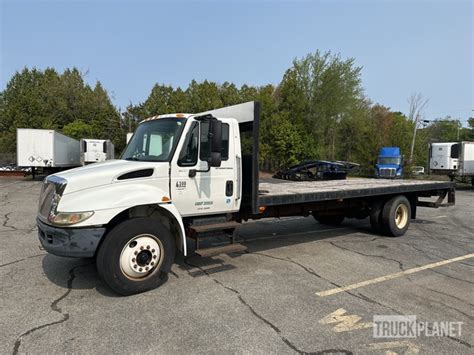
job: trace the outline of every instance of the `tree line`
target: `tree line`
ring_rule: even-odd
[[[218,83],[206,80],[202,82],[191,81],[186,89],[156,83],[145,102],[129,105],[123,113],[113,105],[108,94],[99,81],[92,87],[85,82],[83,74],[75,68],[59,73],[53,68],[42,70],[26,68],[14,74],[0,94],[0,152],[16,152],[16,128],[37,128],[54,129],[74,138],[112,139],[118,153],[124,148],[126,131],[133,130],[142,119],[159,114],[176,112],[194,113],[253,100],[261,101],[260,161],[262,169],[270,171],[308,159],[346,160],[359,163],[370,170],[375,162],[379,148],[383,146],[399,146],[405,155],[409,156],[413,134],[417,121],[413,118],[372,101],[365,95],[361,80],[362,67],[356,66],[354,58],[346,58],[327,52],[316,52],[295,60],[292,65],[284,74],[280,83],[260,86],[243,85],[239,87],[230,82]],[[469,128],[463,128],[460,121],[449,118],[431,120],[418,128],[412,165],[425,165],[427,161],[427,146],[430,141],[474,140],[474,118],[469,120]],[[244,142],[244,148],[249,148],[250,142]]]

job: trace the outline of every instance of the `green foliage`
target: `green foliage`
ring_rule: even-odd
[[[279,87],[279,109],[288,112],[304,143],[300,156],[306,158],[334,159],[342,153],[338,150],[340,134],[341,122],[345,121],[345,131],[351,126],[351,121],[363,110],[367,108],[360,79],[361,67],[355,67],[353,58],[344,60],[338,55],[333,55],[329,52],[323,53],[318,51],[301,59],[295,59],[292,68],[287,70]]]
[[[0,152],[14,152],[16,148],[16,128],[35,128],[54,129],[77,138],[86,137],[90,138],[111,139],[119,152],[123,147],[125,139],[120,116],[117,110],[112,104],[107,93],[99,82],[92,88],[84,82],[82,73],[76,68],[66,70],[61,74],[50,67],[42,71],[35,68],[31,69],[26,68],[19,72],[15,73],[0,96]]]
[[[81,120],[76,120],[68,124],[63,127],[62,132],[66,135],[70,137],[78,140],[82,138],[88,138],[93,137],[93,127],[89,124],[88,124]]]

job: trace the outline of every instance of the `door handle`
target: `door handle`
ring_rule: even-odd
[[[229,197],[233,195],[233,182],[232,180],[228,180],[227,182],[226,180],[226,196]]]

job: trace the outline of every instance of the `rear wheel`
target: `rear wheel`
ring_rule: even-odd
[[[108,233],[97,254],[97,267],[99,274],[105,283],[113,290],[122,295],[130,295],[154,289],[164,283],[167,279],[167,275],[174,260],[175,252],[174,240],[169,230],[156,220],[145,218],[134,218],[126,221],[116,226]]]
[[[410,224],[411,216],[411,206],[409,200],[404,196],[396,196],[386,202],[382,210],[382,219],[383,227],[385,231],[389,236],[396,237],[401,236],[405,233],[408,228]]]
[[[383,203],[379,202],[373,205],[370,211],[370,215],[369,216],[371,225],[374,232],[379,234],[384,232],[383,227],[382,215]]]
[[[314,215],[313,213],[313,216],[320,224],[337,226],[341,224],[345,218],[345,216],[343,215]]]

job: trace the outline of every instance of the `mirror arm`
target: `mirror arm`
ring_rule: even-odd
[[[189,170],[189,177],[191,178],[195,177],[198,172],[202,173],[206,173],[210,171],[211,167],[208,161],[208,165],[207,169],[204,170],[192,169]]]

